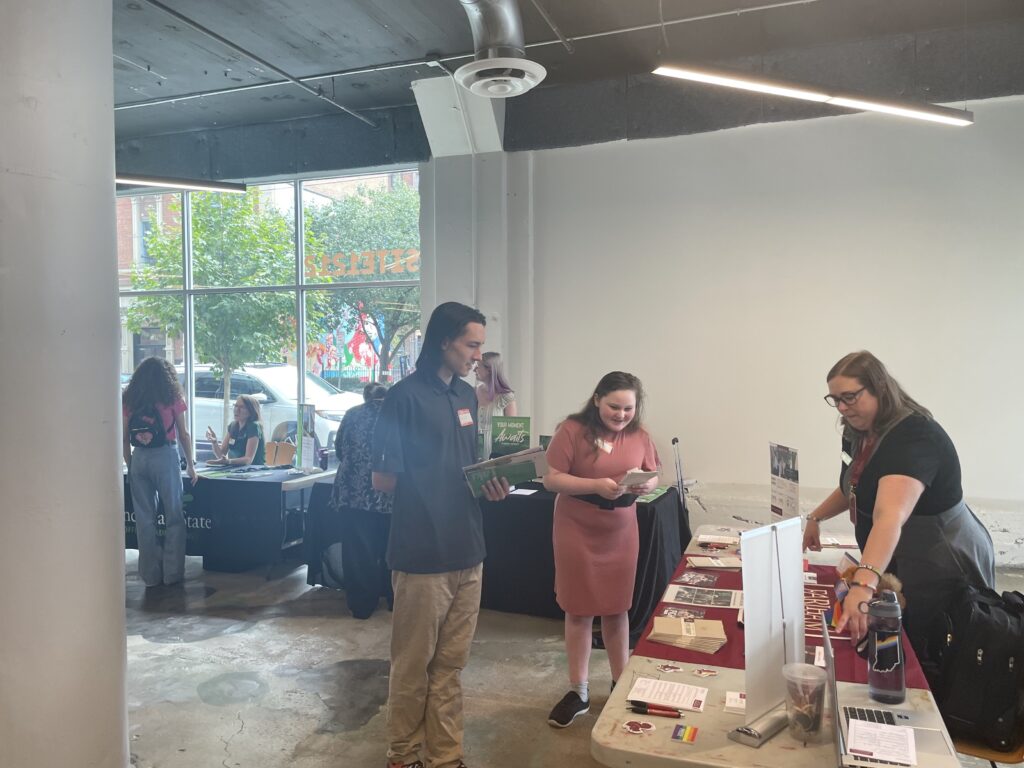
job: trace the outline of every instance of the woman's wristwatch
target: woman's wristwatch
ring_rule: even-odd
[[[820,525],[821,521],[819,518],[815,517],[813,513],[809,513],[806,518],[808,523],[813,522]]]

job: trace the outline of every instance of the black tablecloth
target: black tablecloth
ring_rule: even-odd
[[[215,478],[201,476],[194,488],[187,476],[183,475],[183,503],[187,529],[186,554],[203,556],[203,569],[218,571],[238,572],[277,562],[281,556],[282,544],[301,542],[303,535],[302,512],[310,489],[283,492],[282,483],[295,477],[286,470],[271,470],[263,472]],[[124,487],[125,509],[125,546],[129,549],[138,549],[132,501],[126,475]],[[158,529],[162,536],[163,522],[161,510],[158,514]]]
[[[487,554],[484,564],[482,608],[560,619],[564,615],[554,599],[554,564],[552,542],[554,494],[544,491],[539,483],[519,487],[540,488],[532,495],[513,495],[500,502],[481,502]],[[629,616],[632,641],[638,637],[663,593],[674,570],[691,538],[688,515],[673,486],[652,503],[637,504],[640,545],[633,604]],[[342,588],[344,568],[337,543],[342,538],[340,521],[329,505],[330,486],[318,483],[314,488],[308,511],[304,549],[308,584]]]

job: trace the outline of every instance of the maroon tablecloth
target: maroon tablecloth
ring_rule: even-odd
[[[648,640],[653,623],[653,616],[635,647],[634,654],[697,665],[707,665],[740,669],[744,668],[744,630],[737,625],[737,609],[705,607],[705,618],[722,620],[728,638],[726,644],[715,654],[699,653]],[[838,578],[834,567],[813,565],[809,569],[817,574],[818,584],[805,584],[805,632],[807,645],[822,645],[821,613],[829,607],[834,598],[833,587]],[[858,683],[867,683],[867,668],[865,660],[858,657],[845,634],[837,636],[833,633],[833,644],[837,680]],[[908,688],[928,688],[921,666],[905,634],[902,642],[906,660],[906,684]],[[718,577],[715,589],[742,589],[742,578],[740,570],[714,570]],[[687,556],[683,556],[673,578],[678,577],[686,568]],[[661,610],[668,603],[659,603],[654,615],[659,615]]]

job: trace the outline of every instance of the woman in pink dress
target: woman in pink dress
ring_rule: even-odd
[[[556,599],[565,614],[565,637],[571,689],[548,715],[551,726],[566,727],[589,710],[589,662],[594,616],[600,616],[602,635],[609,659],[613,681],[617,680],[628,660],[628,611],[631,606],[639,548],[639,537],[634,500],[627,506],[613,506],[626,494],[633,496],[649,493],[657,484],[657,476],[635,486],[621,485],[627,473],[633,470],[658,471],[658,455],[650,436],[641,426],[643,395],[641,381],[631,374],[617,371],[604,375],[583,408],[560,424],[546,452],[550,470],[543,480],[547,489],[557,493],[553,526]]]

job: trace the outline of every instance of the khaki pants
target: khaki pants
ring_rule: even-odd
[[[463,710],[460,674],[468,659],[479,612],[483,568],[481,564],[465,570],[434,574],[415,574],[397,571],[392,572],[394,601],[388,710],[388,761],[406,764],[422,758],[427,768],[455,768],[463,758]]]

